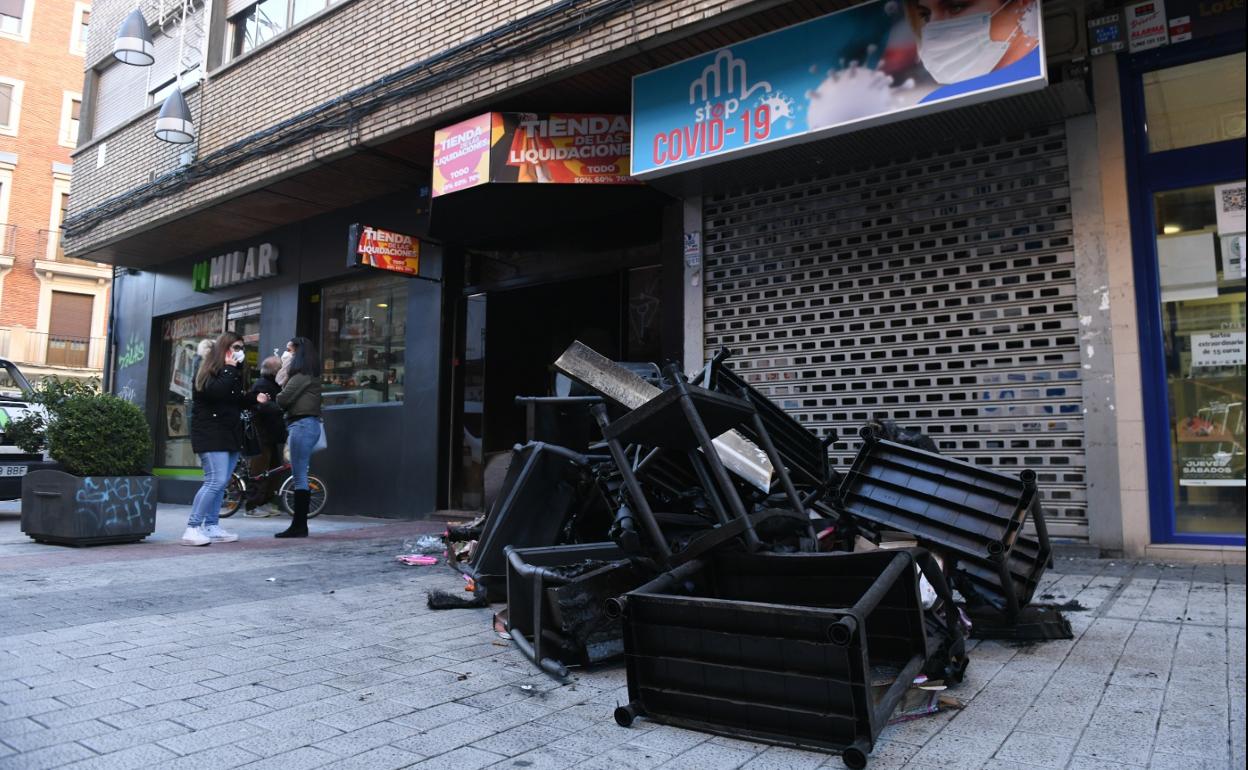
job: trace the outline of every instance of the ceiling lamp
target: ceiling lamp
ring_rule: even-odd
[[[154,48],[148,25],[140,10],[136,8],[123,22],[114,41],[113,54],[116,59],[126,64],[138,66],[148,66],[154,63]]]
[[[190,111],[180,86],[171,92],[163,103],[156,122],[155,136],[160,140],[175,144],[185,144],[194,141],[195,135],[195,130]]]

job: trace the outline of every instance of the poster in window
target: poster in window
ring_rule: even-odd
[[[1233,183],[1215,186],[1214,190],[1217,213],[1217,227],[1219,234],[1226,235],[1245,232],[1246,224],[1246,209],[1248,205],[1245,179]]]
[[[188,343],[181,343],[174,346],[172,373],[169,389],[171,393],[178,395],[187,400],[191,399],[196,357],[196,351],[194,346]]]
[[[170,404],[166,406],[166,417],[167,437],[172,438],[179,438],[189,436],[189,422],[187,412],[187,406],[184,404]]]

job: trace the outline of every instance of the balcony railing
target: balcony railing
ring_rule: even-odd
[[[37,258],[53,260],[64,263],[95,267],[99,264],[92,261],[65,256],[62,247],[63,233],[59,230],[38,230],[39,242],[39,254]]]
[[[20,366],[40,366],[99,371],[103,369],[106,345],[105,337],[73,337],[56,335],[20,328],[10,328],[0,327],[0,357],[12,360]]]
[[[11,257],[15,256],[17,235],[17,226],[14,224],[0,224],[0,257]]]

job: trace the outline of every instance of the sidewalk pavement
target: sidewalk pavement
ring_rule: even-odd
[[[627,730],[614,724],[611,710],[628,698],[621,666],[577,673],[574,683],[558,687],[492,631],[490,610],[428,611],[425,591],[458,588],[463,581],[445,567],[404,567],[393,561],[404,541],[441,528],[439,524],[325,516],[312,521],[309,540],[274,540],[285,519],[228,520],[244,539],[195,549],[175,545],[187,509],[162,505],[156,535],[145,544],[74,549],[35,545],[19,534],[14,505],[0,505],[0,770],[56,768],[369,768],[498,768],[765,769],[843,767],[838,757],[712,736],[640,721]],[[1245,766],[1245,583],[1243,566],[1180,566],[1065,558],[1049,572],[1037,594],[1054,603],[1077,603],[1069,614],[1077,639],[1026,646],[984,641],[973,646],[966,682],[950,691],[968,706],[886,729],[871,758],[870,768],[1117,769],[1241,768]]]

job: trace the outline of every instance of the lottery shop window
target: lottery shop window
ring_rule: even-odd
[[[380,276],[323,286],[320,299],[324,405],[329,406],[360,405],[402,401],[404,396],[407,301],[407,277]]]

